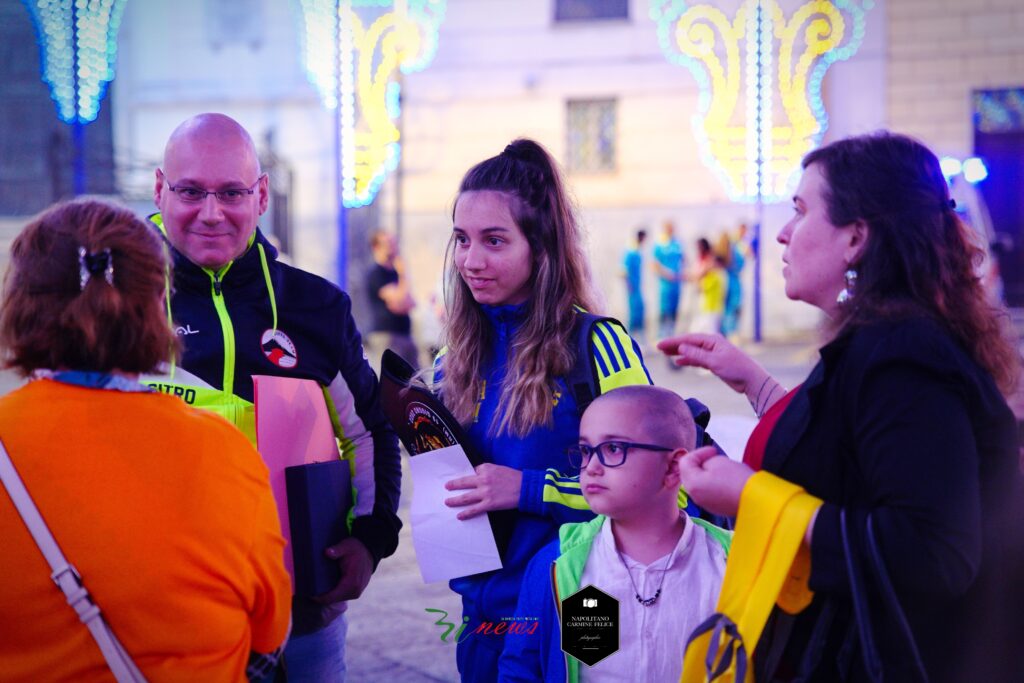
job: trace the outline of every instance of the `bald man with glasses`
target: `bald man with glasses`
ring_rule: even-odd
[[[185,348],[182,359],[163,376],[146,378],[151,387],[177,395],[193,405],[219,413],[233,423],[255,443],[252,375],[273,375],[311,379],[324,386],[343,457],[353,460],[354,515],[350,537],[324,551],[339,564],[342,579],[334,589],[317,598],[293,598],[293,632],[284,654],[289,681],[344,681],[345,601],[360,597],[379,561],[395,551],[401,523],[397,515],[400,481],[400,461],[397,440],[380,407],[377,378],[364,358],[348,295],[326,280],[276,261],[277,252],[256,226],[268,205],[269,179],[261,170],[252,137],[237,122],[223,114],[207,113],[193,117],[176,128],[165,147],[163,165],[155,171],[154,200],[160,212],[150,217],[170,246],[174,261],[174,284],[168,303],[169,314]]]

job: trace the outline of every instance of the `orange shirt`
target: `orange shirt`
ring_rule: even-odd
[[[174,396],[83,388],[39,379],[0,399],[0,438],[64,554],[76,568],[117,636],[149,681],[244,681],[249,651],[272,652],[285,638],[290,618],[291,586],[283,565],[284,544],[265,466],[245,437],[221,418],[190,408]],[[5,681],[113,681],[113,677],[90,634],[50,578],[50,570],[6,492],[0,493],[0,676]]]

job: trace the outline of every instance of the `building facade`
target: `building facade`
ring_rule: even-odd
[[[372,208],[350,211],[348,286],[357,296],[366,262],[365,232],[372,226],[399,227],[419,306],[417,322],[427,336],[432,335],[428,299],[438,291],[456,188],[463,173],[474,163],[501,151],[515,136],[535,137],[562,163],[586,228],[596,278],[610,313],[624,318],[626,305],[621,259],[634,231],[644,226],[653,238],[664,221],[672,220],[689,256],[695,252],[694,240],[761,219],[763,332],[770,339],[805,333],[819,323],[814,309],[784,299],[776,235],[790,215],[789,201],[741,202],[707,165],[707,148],[694,121],[709,94],[696,73],[667,58],[654,9],[674,3],[633,0],[447,0],[430,65],[401,79],[402,162],[384,183]],[[201,111],[222,111],[235,117],[253,133],[264,159],[276,164],[279,212],[267,221],[298,265],[335,278],[338,249],[335,117],[311,82],[304,57],[305,31],[300,2],[189,0],[158,4],[128,0],[119,33],[116,78],[102,106],[110,110],[118,191],[146,211],[165,139],[179,121]],[[868,0],[851,4],[864,7],[862,32],[856,52],[830,66],[821,83],[821,102],[829,118],[824,140],[886,127],[918,136],[939,153],[964,158],[975,151],[974,91],[1024,87],[1024,9],[1014,0],[988,0],[984,3],[919,0]],[[753,267],[747,266],[743,332],[752,333]],[[723,0],[685,5],[710,6],[729,19],[751,2]],[[799,0],[780,0],[762,6],[777,7],[786,22],[805,4]],[[645,286],[652,327],[657,289],[649,267]],[[771,107],[776,125],[786,125],[779,97]],[[729,42],[720,37],[713,50],[724,56]],[[1018,223],[1001,226],[1011,236],[1024,231]],[[745,123],[739,109],[729,125]],[[848,16],[845,31],[855,30]]]

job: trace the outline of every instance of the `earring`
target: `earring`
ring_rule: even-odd
[[[846,285],[839,293],[836,300],[839,305],[846,305],[852,300],[855,294],[855,288],[858,275],[857,270],[851,267],[845,271],[844,276]]]

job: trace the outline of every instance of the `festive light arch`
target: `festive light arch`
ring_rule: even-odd
[[[60,118],[66,122],[84,124],[93,121],[99,113],[99,105],[114,74],[118,30],[126,0],[22,0],[31,16],[36,29],[41,55],[43,81],[48,84]]]
[[[865,15],[873,6],[873,0],[811,0],[802,4],[788,18],[777,0],[742,0],[731,20],[722,10],[707,4],[689,5],[683,0],[651,0],[650,16],[657,24],[660,44],[669,61],[689,68],[700,88],[697,112],[691,120],[705,164],[715,171],[734,200],[779,200],[788,196],[795,181],[801,158],[820,142],[829,122],[821,96],[821,82],[832,63],[850,58],[858,49],[865,33]]]
[[[324,105],[331,109],[340,108],[342,175],[342,201],[349,209],[372,203],[388,174],[397,167],[401,152],[399,130],[396,124],[400,111],[400,84],[397,79],[399,69],[406,74],[424,69],[432,60],[438,45],[438,30],[445,14],[445,0],[341,0],[300,0],[304,32],[304,60],[310,81],[317,87]]]

